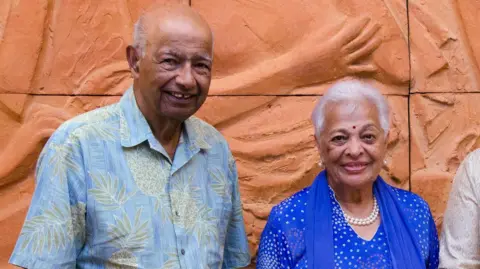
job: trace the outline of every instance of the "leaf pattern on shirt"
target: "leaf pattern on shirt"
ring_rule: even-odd
[[[46,251],[58,250],[64,248],[73,241],[76,235],[84,239],[85,221],[85,204],[79,203],[70,207],[69,205],[65,204],[58,205],[52,204],[50,208],[44,211],[39,215],[29,218],[25,223],[20,236],[24,239],[21,248],[23,251],[30,245],[32,253],[37,254]]]
[[[172,219],[170,206],[169,197],[166,191],[166,186],[170,172],[170,164],[157,152],[150,149],[146,143],[145,143],[133,148],[126,148],[124,152],[129,167],[131,171],[136,184],[142,193],[155,198],[155,211],[160,211],[161,214],[162,224]]]
[[[66,180],[67,171],[73,173],[79,173],[81,170],[81,166],[77,162],[73,155],[74,155],[73,151],[71,146],[67,143],[61,145],[59,144],[51,143],[50,147],[53,153],[48,155],[52,157],[48,160],[48,164],[52,166],[53,176],[59,179],[62,185]],[[39,174],[43,173],[39,170]]]
[[[96,187],[88,190],[89,194],[93,196],[95,200],[104,206],[108,210],[114,210],[119,208],[123,206],[123,204],[136,194],[136,192],[132,192],[128,195],[124,184],[122,184],[118,177],[114,176],[109,173],[101,172],[96,172],[94,173],[89,173]]]
[[[71,120],[72,123],[77,123],[83,124],[77,128],[72,131],[73,136],[83,140],[88,139],[97,139],[107,141],[115,141],[118,136],[118,128],[114,122],[110,122],[109,119],[113,118],[118,117],[118,112],[115,106],[109,106],[98,110],[94,110],[83,114]]]
[[[115,224],[108,224],[109,228],[109,235],[111,239],[111,244],[120,249],[127,249],[130,251],[139,251],[143,250],[147,243],[147,240],[151,234],[149,227],[149,220],[141,222],[140,220],[141,218],[142,208],[137,209],[133,224],[130,219],[126,213],[123,213],[121,217],[114,215]]]
[[[161,269],[174,269],[178,268],[179,259],[177,253],[174,249],[169,252],[165,253],[167,257],[167,258],[160,268]]]
[[[211,130],[213,129],[197,118],[193,116],[188,120],[193,124],[190,125],[194,128],[192,128],[195,133],[194,137],[196,138],[193,142],[197,147],[202,148],[210,148],[210,144],[203,138],[217,136],[219,134],[214,131]]]
[[[82,114],[81,114],[70,120],[70,122],[75,123],[103,123],[109,119],[113,117],[118,116],[118,111],[117,106],[113,105],[109,105],[111,106],[106,106],[100,109],[90,111],[86,113]]]
[[[114,141],[116,137],[116,128],[114,125],[108,124],[102,124],[104,125],[96,124],[91,124],[84,128],[79,128],[77,132],[77,129],[75,133],[79,135],[81,137],[88,137],[93,138],[110,141]]]
[[[187,233],[195,235],[200,245],[201,244],[212,244],[217,243],[218,240],[217,227],[215,223],[217,218],[213,213],[211,208],[199,202],[203,199],[199,199],[199,188],[193,184],[193,176],[191,175],[186,179],[184,175],[177,181],[173,183],[171,194],[170,196],[172,200],[172,206],[179,216],[177,222],[179,226],[185,229]]]
[[[124,249],[122,249],[112,254],[112,255],[108,260],[105,265],[105,269],[136,269],[139,267],[138,264],[137,259],[133,253],[128,250]]]
[[[214,191],[221,197],[227,196],[228,197],[224,199],[230,199],[231,195],[230,185],[228,179],[225,174],[225,173],[220,170],[220,169],[216,168],[215,170],[209,169],[208,171],[213,181],[213,182],[211,186]]]

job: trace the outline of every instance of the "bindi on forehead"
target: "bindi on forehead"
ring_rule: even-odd
[[[354,126],[352,126],[353,129],[357,129],[356,128],[355,124]]]

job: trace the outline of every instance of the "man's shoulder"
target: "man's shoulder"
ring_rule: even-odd
[[[224,144],[226,141],[222,134],[213,126],[206,122],[198,118],[198,117],[193,116],[188,119],[188,120],[191,125],[194,129],[197,135],[201,136],[205,141],[211,145],[214,145],[220,143]]]
[[[113,136],[113,132],[119,131],[119,128],[115,128],[115,125],[119,123],[120,115],[120,110],[117,102],[114,104],[92,110],[74,117],[64,122],[54,133],[51,139],[56,140],[65,140],[74,137],[78,139],[82,139],[89,135],[106,136]]]

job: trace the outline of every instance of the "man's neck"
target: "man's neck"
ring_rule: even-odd
[[[178,145],[182,129],[183,122],[174,119],[163,117],[153,113],[154,112],[146,108],[147,106],[142,97],[140,96],[134,91],[138,107],[145,118],[154,136],[160,143],[163,147],[169,156],[172,161],[174,157],[176,149]]]
[[[182,131],[182,122],[164,119],[158,119],[153,120],[147,120],[150,126],[155,137],[161,144],[164,148],[168,154],[171,160],[173,160],[177,146],[178,146],[179,141]]]

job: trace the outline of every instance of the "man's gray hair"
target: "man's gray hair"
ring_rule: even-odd
[[[326,93],[319,99],[312,113],[311,118],[315,131],[315,136],[318,140],[322,131],[323,131],[325,119],[325,106],[330,103],[349,102],[355,102],[367,100],[373,103],[377,108],[379,115],[379,121],[385,135],[388,133],[390,125],[389,118],[389,106],[386,99],[377,89],[370,85],[361,82],[357,80],[347,80],[338,82],[328,89]]]
[[[147,40],[146,39],[146,31],[144,23],[143,15],[140,16],[140,17],[134,25],[133,38],[133,46],[138,52],[142,58],[145,56],[145,49]]]
[[[134,25],[133,34],[133,46],[137,51],[142,59],[145,55],[146,51],[147,39],[147,27],[145,23],[145,14],[141,14],[139,18]],[[210,28],[210,32],[212,37],[212,56],[213,54],[213,49],[214,35],[212,30]]]

